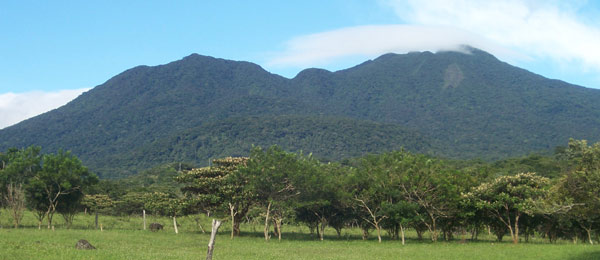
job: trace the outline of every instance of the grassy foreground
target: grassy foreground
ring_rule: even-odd
[[[225,223],[217,238],[214,259],[398,259],[578,259],[600,259],[600,246],[583,244],[574,244],[564,241],[557,244],[549,244],[541,240],[515,245],[508,242],[499,243],[488,240],[463,243],[455,242],[418,242],[411,236],[404,247],[399,241],[387,240],[380,244],[374,239],[363,241],[358,237],[358,231],[349,230],[342,238],[336,238],[334,234],[329,234],[325,241],[318,241],[307,234],[307,228],[287,226],[289,233],[284,232],[282,241],[273,240],[265,242],[259,231],[253,232],[260,227],[245,227],[243,237],[229,238],[227,223]],[[7,227],[7,219],[0,217],[0,259],[205,259],[209,234],[194,230],[193,219],[182,219],[180,234],[175,234],[172,227],[165,225],[165,230],[155,233],[137,229],[129,229],[127,225],[136,226],[139,221],[126,218],[101,217],[106,221],[120,228],[107,228],[103,231],[88,228],[93,221],[91,216],[78,216],[75,227],[67,229],[57,224],[55,231],[43,228],[39,230],[32,225],[17,229]],[[75,243],[80,239],[86,239],[98,250],[76,250]],[[158,219],[156,221],[168,224],[168,219]],[[206,218],[202,222],[207,227]]]

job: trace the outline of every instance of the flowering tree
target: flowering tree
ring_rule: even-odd
[[[467,201],[478,209],[483,211],[491,217],[488,221],[498,221],[502,224],[509,230],[513,243],[518,243],[519,239],[519,220],[524,215],[534,215],[538,206],[538,202],[545,198],[548,192],[546,188],[549,184],[549,179],[539,176],[534,173],[521,173],[513,176],[505,176],[499,177],[488,183],[484,183],[474,188],[469,192],[463,195]],[[487,223],[492,225],[495,223]]]

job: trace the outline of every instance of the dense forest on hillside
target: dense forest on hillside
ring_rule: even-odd
[[[126,71],[85,93],[65,106],[7,128],[0,130],[0,150],[39,144],[47,153],[63,148],[71,151],[102,178],[119,178],[174,160],[180,160],[199,165],[207,165],[210,159],[230,155],[247,155],[251,145],[266,146],[276,144],[292,152],[311,151],[317,157],[327,160],[345,159],[371,152],[384,152],[404,148],[409,151],[456,159],[480,159],[492,161],[565,146],[568,138],[600,140],[600,91],[544,78],[498,60],[488,53],[468,48],[465,53],[455,52],[388,54],[348,69],[334,72],[318,69],[307,69],[291,79],[272,74],[252,63],[226,60],[193,54],[181,60],[155,67],[141,66]]]
[[[206,158],[220,158],[230,156],[244,156],[251,150],[252,146],[260,146],[267,147],[276,144],[289,151],[305,151],[324,161],[336,161],[346,158],[358,157],[365,154],[386,151],[398,150],[402,148],[421,153],[434,154],[441,147],[429,143],[429,139],[413,131],[406,130],[394,124],[386,124],[357,120],[337,118],[328,118],[305,116],[269,116],[265,117],[235,117],[189,129],[170,137],[161,139],[151,143],[130,154],[120,155],[108,164],[127,165],[131,164],[131,169],[145,169],[157,164],[179,161],[202,165],[208,164],[208,160],[201,161]],[[103,166],[93,167],[101,170]]]

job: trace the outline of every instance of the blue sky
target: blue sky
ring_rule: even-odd
[[[388,52],[454,50],[461,44],[468,44],[487,51],[512,64],[542,75],[593,88],[600,88],[600,1],[546,1],[524,0],[490,1],[446,0],[415,1],[411,0],[244,1],[20,1],[4,0],[0,6],[0,121],[0,128],[64,104],[81,93],[134,66],[164,64],[194,53],[229,59],[254,62],[271,72],[291,78],[303,68],[317,67],[335,70],[346,68]]]

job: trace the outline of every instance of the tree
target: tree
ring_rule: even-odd
[[[381,242],[381,222],[389,217],[384,209],[384,202],[393,200],[389,196],[389,190],[392,188],[390,184],[390,178],[389,174],[391,173],[384,163],[385,159],[384,156],[369,155],[362,158],[358,168],[351,177],[353,186],[352,191],[354,200],[359,213],[358,216],[364,221],[370,224],[376,229],[378,237],[378,241]]]
[[[484,211],[501,223],[509,230],[513,243],[518,243],[519,239],[519,221],[523,215],[527,215],[532,216],[536,213],[537,203],[546,198],[548,189],[549,179],[538,176],[534,173],[521,173],[513,176],[502,176],[497,178],[491,182],[482,184],[474,188],[469,192],[463,195],[464,199],[479,209]]]
[[[595,171],[600,170],[600,142],[596,143],[589,147],[586,140],[578,140],[570,139],[566,153],[567,158],[571,164],[571,170],[580,171]]]
[[[558,191],[564,198],[573,202],[574,204],[568,215],[578,226],[585,230],[589,244],[594,244],[591,236],[592,232],[600,222],[600,143],[596,143],[589,147],[586,140],[576,140],[570,139],[566,154],[571,165],[570,169],[565,176],[562,177],[558,183]]]
[[[133,191],[127,193],[119,198],[119,199],[114,201],[113,210],[115,214],[120,215],[128,215],[137,214],[141,213],[144,209],[144,205],[151,193],[145,192],[137,192]]]
[[[188,199],[192,201],[198,207],[208,211],[220,213],[227,212],[231,219],[232,231],[231,238],[240,233],[240,224],[246,215],[250,207],[254,201],[254,197],[252,192],[244,187],[248,181],[245,175],[238,172],[238,168],[246,165],[248,158],[244,157],[228,157],[214,160],[211,167],[198,168],[183,172],[177,176],[177,181],[184,185],[181,190],[186,194]]]
[[[574,171],[570,172],[559,181],[560,188],[559,192],[569,199],[574,203],[573,207],[568,214],[587,234],[588,243],[593,244],[592,235],[591,237],[592,232],[600,222],[600,170],[595,170],[591,171]]]
[[[41,161],[42,157],[41,152],[41,147],[35,146],[31,146],[27,148],[23,149],[10,148],[5,154],[3,154],[0,159],[0,183],[2,184],[2,188],[6,188],[10,183],[21,184],[25,184],[36,174],[41,170]]]
[[[13,219],[14,227],[18,228],[23,217],[24,212],[25,208],[25,195],[24,190],[21,184],[17,185],[12,183],[7,186],[7,191],[4,197],[6,202],[7,207],[10,209],[10,212]]]
[[[9,160],[8,155],[2,152],[0,152],[0,171],[1,171],[5,168],[7,163],[8,163]]]
[[[333,226],[340,237],[341,230],[347,221],[349,204],[344,200],[345,194],[343,182],[348,169],[338,164],[332,163],[321,165],[318,161],[307,157],[305,163],[309,164],[302,174],[297,175],[294,182],[297,183],[297,189],[299,193],[296,206],[294,206],[296,214],[296,220],[306,223],[311,227],[316,227],[318,238],[323,241],[324,230],[326,226]]]
[[[460,192],[465,182],[464,175],[439,161],[423,155],[414,155],[403,150],[379,155],[371,155],[363,157],[360,162],[352,183],[354,187],[354,199],[357,203],[358,208],[362,210],[362,219],[372,225],[378,231],[378,240],[381,241],[381,229],[383,224],[390,231],[395,239],[403,232],[405,225],[414,224],[418,221],[422,224],[415,227],[425,226],[430,232],[432,241],[436,241],[438,236],[438,223],[441,218],[447,219],[445,227],[449,227],[450,220],[455,219],[460,198]]]
[[[581,227],[578,225],[573,213],[581,213],[573,210],[575,208],[582,205],[580,204],[573,203],[573,198],[569,195],[564,182],[567,176],[563,176],[550,188],[549,195],[542,207],[540,213],[541,222],[538,226],[538,232],[545,235],[551,243],[555,242],[559,238],[571,239],[575,243],[579,237],[583,237],[583,233]]]
[[[75,215],[83,210],[83,206],[81,202],[85,194],[81,191],[76,191],[65,194],[61,196],[60,201],[56,206],[56,212],[60,214],[63,218],[65,222],[67,228],[71,228]]]
[[[418,209],[414,211],[415,216],[426,226],[430,233],[432,241],[436,242],[439,234],[439,222],[442,218],[447,220],[454,217],[458,212],[460,201],[460,194],[465,184],[464,176],[461,172],[454,170],[442,161],[430,158],[424,155],[409,155],[403,157],[396,170],[403,172],[398,183],[399,188],[402,192],[405,201],[418,205]]]
[[[86,194],[83,199],[81,204],[88,208],[95,213],[95,228],[98,229],[98,216],[100,211],[106,210],[114,206],[113,202],[109,196],[105,194],[100,194],[88,195]]]
[[[438,236],[438,227],[440,219],[445,219],[444,228],[449,228],[453,225],[457,225],[456,220],[460,198],[460,192],[466,182],[462,173],[451,168],[442,162],[423,155],[415,155],[402,150],[376,156],[372,155],[363,157],[357,171],[357,179],[353,182],[356,187],[355,199],[359,204],[368,218],[364,218],[380,233],[382,223],[396,239],[403,231],[405,225],[412,224],[418,229],[423,226],[430,231],[432,241],[436,241]]]
[[[414,213],[418,208],[417,204],[402,200],[394,202],[384,202],[382,206],[385,215],[390,217],[382,222],[383,227],[387,228],[389,233],[392,235],[392,238],[396,239],[400,238],[403,245],[405,244],[405,228],[411,224],[415,223],[419,220]]]
[[[43,156],[42,167],[40,171],[32,177],[28,185],[27,189],[30,194],[29,198],[33,200],[32,203],[37,211],[42,206],[47,206],[46,213],[49,229],[52,225],[53,216],[58,207],[59,203],[79,203],[83,197],[82,189],[86,186],[91,185],[98,181],[97,176],[89,172],[87,168],[83,166],[80,160],[69,152],[60,151],[55,154],[47,154]]]
[[[41,170],[41,147],[31,146],[24,149],[9,148],[6,153],[0,153],[0,194],[4,194],[4,197],[12,211],[16,227],[21,220],[22,202],[27,202],[26,207],[34,208],[35,201],[29,193],[27,188],[30,180]],[[38,219],[42,218],[46,215],[41,213],[41,216],[37,215]],[[25,190],[25,193],[20,193]]]
[[[248,183],[246,187],[250,192],[256,196],[257,200],[265,209],[265,223],[264,232],[265,240],[269,240],[269,223],[271,216],[275,223],[275,230],[279,240],[281,239],[281,225],[284,218],[289,217],[292,213],[293,200],[299,193],[294,182],[295,176],[304,173],[308,165],[302,162],[298,155],[286,152],[275,146],[271,146],[267,150],[257,147],[252,149],[250,158],[245,166],[239,168],[239,173],[248,177]]]
[[[185,214],[185,210],[187,207],[185,200],[177,197],[173,195],[160,192],[155,192],[150,194],[149,194],[144,205],[145,208],[149,209],[152,213],[164,216],[168,216],[173,218],[174,230],[176,234],[178,233],[177,222],[176,217]]]
[[[27,206],[33,213],[35,217],[38,222],[38,229],[41,229],[41,225],[47,214],[49,207],[49,202],[45,193],[44,183],[37,181],[32,181],[25,186],[26,191],[25,195],[26,195]]]

